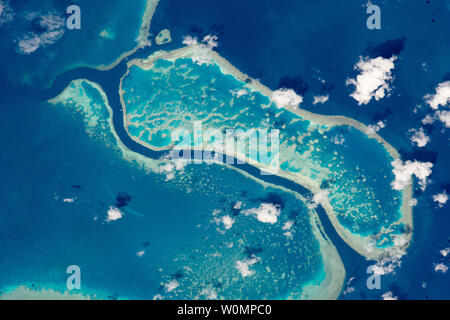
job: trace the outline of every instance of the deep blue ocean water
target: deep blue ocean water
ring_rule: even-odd
[[[104,25],[114,29],[114,20],[129,14],[127,21],[140,21],[143,5],[135,1],[127,11],[114,9],[108,14],[85,4],[84,33],[93,37],[75,41],[68,30],[61,40],[29,55],[20,55],[14,48],[14,40],[30,26],[20,21],[18,12],[50,9],[54,2],[44,8],[41,1],[13,2],[17,22],[0,26],[0,38],[9,45],[2,46],[0,64],[1,106],[0,145],[4,155],[0,159],[2,174],[0,185],[0,289],[21,284],[39,284],[64,290],[67,265],[82,260],[80,268],[99,271],[83,273],[83,284],[111,297],[152,298],[146,288],[159,291],[161,272],[145,263],[146,255],[138,260],[136,252],[162,239],[170,243],[182,241],[186,225],[195,226],[196,219],[179,219],[179,211],[195,212],[197,207],[213,210],[217,200],[186,194],[174,189],[157,175],[141,177],[133,167],[114,159],[114,152],[86,135],[79,118],[41,102],[60,93],[71,79],[84,78],[100,83],[108,96],[112,107],[118,106],[118,96],[113,94],[126,67],[122,64],[108,73],[82,69],[70,71],[57,78],[49,91],[39,91],[57,74],[75,65],[109,64],[123,52],[133,48],[139,25],[119,23],[117,27],[118,41],[106,51],[95,38]],[[173,42],[161,47],[153,46],[140,51],[134,57],[143,57],[157,49],[180,48],[183,35],[201,36],[212,33],[219,36],[218,52],[243,72],[274,89],[281,85],[307,83],[300,88],[305,98],[304,108],[317,113],[346,115],[369,125],[381,119],[388,122],[379,134],[400,151],[404,159],[428,160],[434,162],[432,182],[425,192],[415,189],[419,205],[414,208],[414,240],[395,275],[382,276],[382,290],[368,290],[365,284],[367,263],[336,236],[322,209],[318,209],[325,231],[336,247],[346,268],[348,279],[355,277],[351,284],[356,290],[340,297],[344,299],[379,299],[382,293],[390,291],[402,299],[449,298],[449,274],[435,273],[433,263],[448,262],[437,251],[449,246],[449,207],[437,208],[430,197],[444,189],[450,194],[450,175],[446,164],[450,161],[448,134],[439,123],[428,127],[432,142],[423,149],[415,149],[409,142],[408,129],[418,127],[426,111],[412,112],[415,106],[423,102],[422,98],[447,77],[450,70],[450,38],[446,32],[450,26],[448,1],[408,1],[382,2],[382,29],[374,32],[365,28],[365,9],[362,1],[313,1],[193,1],[161,0],[151,25],[153,35],[163,28],[171,29]],[[353,67],[360,55],[377,54],[381,51],[398,52],[393,93],[390,97],[360,107],[349,96],[350,88],[345,86],[345,80],[354,74]],[[130,202],[131,209],[118,224],[102,225],[102,220],[108,205],[113,205],[121,191],[133,195],[151,195],[145,201],[136,196]],[[174,225],[168,230],[146,229],[153,221],[142,222],[138,212],[149,208]],[[148,150],[133,144],[120,129],[120,117],[114,114],[115,127],[122,141],[133,150],[153,156]],[[330,94],[330,103],[312,106],[312,96],[324,92]],[[276,177],[268,177],[269,182],[290,187],[288,182]],[[77,197],[76,203],[68,204],[60,200],[67,197]],[[393,48],[386,41],[400,39]],[[127,228],[135,228],[135,233],[126,233]],[[326,86],[317,77],[326,79]],[[301,188],[290,184],[294,191]],[[421,65],[426,62],[427,72]]]

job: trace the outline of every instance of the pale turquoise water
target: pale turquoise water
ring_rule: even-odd
[[[36,165],[42,168],[39,173],[25,169],[22,179],[43,178],[38,186],[23,184],[24,180],[18,179],[9,188],[24,186],[27,196],[16,200],[10,199],[9,208],[1,217],[1,229],[4,239],[1,249],[6,258],[0,261],[0,287],[5,288],[20,284],[33,285],[64,290],[67,265],[78,264],[82,271],[82,292],[89,294],[96,293],[103,297],[150,299],[159,294],[167,298],[207,298],[211,293],[220,298],[274,298],[300,290],[303,284],[323,278],[323,262],[317,240],[313,234],[308,211],[305,205],[291,194],[273,186],[265,187],[232,169],[216,165],[190,165],[181,172],[175,172],[176,178],[166,182],[166,175],[144,171],[139,163],[123,159],[107,121],[109,114],[97,90],[85,82],[70,86],[66,105],[38,104],[41,115],[38,127],[47,126],[47,132],[40,138],[47,140],[46,147],[40,149],[41,159]],[[269,203],[279,207],[280,215],[275,225],[260,222],[253,216],[241,214],[241,210],[259,207],[262,203]],[[122,219],[105,223],[109,206],[118,206],[118,197],[128,195],[131,200],[119,209],[125,214]],[[248,259],[258,259],[250,268],[254,275],[242,277],[235,263]],[[286,221],[292,221],[292,239],[285,236],[282,227]],[[226,229],[220,219],[224,216],[230,217],[235,221],[230,229]],[[176,278],[178,288],[167,293],[165,285]],[[85,118],[82,105],[95,107]],[[24,165],[33,159],[24,159],[17,165]],[[146,251],[142,258],[136,255],[141,249]],[[74,199],[73,203],[63,202],[66,198]],[[234,208],[239,200],[242,209]],[[11,265],[21,266],[11,269]]]
[[[280,168],[285,171],[299,173],[318,182],[323,188],[330,191],[330,200],[337,214],[339,222],[353,233],[366,236],[374,233],[400,219],[401,192],[392,190],[390,183],[394,178],[391,165],[392,158],[384,147],[374,139],[352,127],[344,125],[329,128],[325,125],[318,125],[287,111],[278,109],[270,101],[268,97],[258,92],[249,92],[244,83],[232,76],[223,74],[217,65],[197,64],[189,58],[181,58],[174,61],[157,60],[152,68],[145,70],[133,65],[123,81],[124,98],[130,123],[130,134],[144,142],[156,147],[168,147],[172,142],[171,132],[177,128],[185,128],[193,132],[194,121],[202,121],[203,130],[214,128],[223,131],[227,128],[242,129],[263,128],[280,130]],[[246,89],[248,93],[238,97],[235,93]],[[384,198],[382,204],[377,201]]]

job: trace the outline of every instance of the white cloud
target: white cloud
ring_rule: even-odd
[[[449,102],[450,104],[450,81],[446,81],[446,82],[441,83],[436,87],[435,92],[434,94],[428,94],[423,98],[425,99],[427,104],[433,109],[438,109],[440,105],[441,106],[446,106]]]
[[[367,104],[374,98],[376,100],[382,99],[387,94],[391,91],[390,85],[393,80],[392,71],[394,68],[395,55],[389,59],[379,57],[371,59],[360,57],[360,61],[355,65],[354,69],[359,71],[361,73],[354,79],[347,78],[346,85],[355,85],[355,91],[349,95],[358,101],[358,105]]]
[[[282,88],[277,90],[272,93],[272,99],[275,104],[276,104],[277,108],[283,108],[288,107],[297,108],[299,105],[303,100],[302,96],[296,94],[294,90],[285,88]]]
[[[437,111],[436,114],[437,119],[442,122],[445,126],[445,127],[450,128],[450,111],[445,110],[443,111]]]
[[[212,50],[218,46],[218,37],[214,35],[207,35],[199,42],[196,37],[188,36],[184,36],[182,43],[188,46],[198,46],[207,50],[197,52],[191,56],[192,61],[199,65],[206,64],[210,64],[213,62],[211,57],[208,53],[208,51]]]
[[[203,288],[200,293],[200,295],[202,295],[206,297],[206,299],[210,300],[214,300],[218,299],[218,295],[214,288],[213,289],[210,285],[209,287]]]
[[[158,173],[165,174],[166,176],[166,181],[169,181],[175,179],[175,173],[178,172],[183,172],[185,167],[189,164],[190,160],[188,159],[170,159],[170,161],[168,157],[166,157],[161,160],[169,160],[169,161],[161,165],[154,171]]]
[[[434,271],[437,272],[446,273],[448,270],[448,266],[447,266],[443,263],[438,263],[440,264],[435,264]]]
[[[189,36],[184,36],[183,39],[182,44],[189,46],[197,45],[198,43],[198,41],[196,37],[194,37],[187,35]]]
[[[355,291],[356,289],[353,287],[348,287],[342,292],[344,296],[345,295],[346,295],[351,293]]]
[[[292,227],[294,223],[294,221],[293,220],[289,220],[285,222],[282,228],[282,230],[290,230]]]
[[[382,296],[383,300],[398,300],[398,298],[394,296],[393,297],[393,293],[389,291],[389,292],[384,293]]]
[[[308,207],[312,209],[317,208],[320,203],[322,200],[327,198],[329,194],[329,190],[325,189],[322,189],[320,190],[314,194],[311,200],[308,204]]]
[[[123,217],[123,213],[116,207],[112,206],[110,206],[108,211],[107,214],[106,222],[109,222],[117,220]]]
[[[202,39],[202,43],[209,48],[213,48],[218,47],[218,37],[214,35],[207,35]]]
[[[225,229],[230,229],[235,221],[234,219],[233,219],[228,215],[221,217],[220,220],[223,224]]]
[[[172,280],[165,284],[164,285],[165,290],[166,292],[170,292],[177,288],[179,285],[178,281],[176,279],[172,279]]]
[[[440,107],[445,107],[449,105],[450,101],[450,80],[445,82],[441,83],[436,87],[434,94],[428,94],[424,96],[426,103],[435,111],[434,115],[427,115],[422,121],[423,124],[432,124],[436,120],[440,120],[446,128],[450,128],[450,111],[446,110],[439,110]]]
[[[141,250],[137,252],[136,255],[141,258],[145,253],[145,250]]]
[[[419,147],[424,147],[430,140],[429,136],[426,135],[422,127],[418,130],[414,129],[409,130],[412,134],[411,138],[411,142]]]
[[[440,253],[443,257],[447,257],[450,253],[450,247],[440,250]]]
[[[407,160],[404,164],[401,160],[397,159],[390,163],[393,165],[393,172],[395,176],[395,180],[391,184],[392,188],[396,190],[401,190],[412,182],[411,179],[412,175],[415,175],[419,181],[419,184],[424,191],[428,183],[428,177],[432,171],[433,164],[429,162],[422,162],[415,160],[413,161]]]
[[[292,239],[293,237],[293,235],[291,230],[293,225],[294,225],[294,221],[292,220],[287,220],[282,227],[282,230],[286,231],[282,234],[285,235],[288,239]]]
[[[234,204],[233,209],[238,210],[240,210],[241,209],[243,204],[242,201],[238,201]]]
[[[433,195],[433,201],[438,203],[439,207],[443,207],[446,203],[448,200],[448,196],[445,191],[439,194]]]
[[[409,205],[413,207],[417,205],[418,204],[418,200],[415,198],[411,198],[409,202]]]
[[[39,47],[47,45],[56,43],[63,35],[65,31],[65,18],[55,13],[50,12],[46,14],[42,15],[38,12],[35,12],[28,15],[28,19],[33,19],[37,17],[39,18],[39,25],[44,31],[40,33],[30,32],[26,34],[17,40],[17,49],[19,53],[24,54],[30,54],[37,50]]]
[[[366,132],[366,134],[373,134],[379,131],[386,126],[386,122],[381,120],[374,124],[368,125]]]
[[[239,260],[236,263],[236,267],[242,276],[243,277],[245,277],[253,275],[255,272],[254,270],[250,270],[250,267],[258,262],[258,260],[257,258],[253,256],[253,257],[249,259]]]
[[[422,124],[430,124],[434,123],[435,120],[433,116],[429,115],[425,115],[427,116],[421,120]]]
[[[320,95],[318,96],[314,96],[313,101],[313,105],[315,105],[319,103],[323,104],[324,103],[328,101],[329,99],[329,95]]]
[[[280,214],[280,208],[277,206],[273,204],[269,203],[263,203],[257,208],[253,208],[242,211],[243,214],[248,215],[255,215],[256,218],[260,221],[264,223],[276,224],[277,220],[277,219]]]

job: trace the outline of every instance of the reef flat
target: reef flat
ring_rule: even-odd
[[[154,150],[168,150],[174,146],[170,133],[178,128],[193,130],[195,121],[200,121],[204,128],[222,130],[229,128],[249,129],[253,128],[276,129],[280,130],[280,144],[279,155],[280,169],[276,174],[300,184],[314,194],[313,205],[322,205],[336,230],[346,243],[362,255],[371,259],[381,259],[407,247],[412,235],[411,185],[400,191],[392,189],[391,183],[394,179],[391,162],[399,158],[398,152],[377,134],[371,131],[363,124],[352,119],[340,116],[325,116],[311,113],[288,104],[281,107],[275,103],[274,93],[262,84],[240,72],[216,52],[201,44],[194,44],[171,52],[158,51],[146,59],[136,59],[128,62],[128,72],[122,77],[120,90],[121,100],[124,111],[124,123],[129,135],[137,142]],[[269,170],[267,163],[257,162],[256,166]],[[252,160],[247,153],[238,156],[246,161]]]
[[[308,207],[307,202],[300,194],[279,186],[265,182],[239,169],[216,165],[190,165],[175,163],[168,159],[153,159],[132,151],[121,141],[113,125],[112,117],[113,111],[109,105],[106,94],[98,84],[85,80],[75,80],[59,95],[48,102],[61,112],[65,111],[74,115],[82,121],[86,132],[91,138],[103,144],[114,153],[116,158],[132,166],[135,171],[160,188],[175,189],[177,193],[188,197],[193,204],[181,211],[176,209],[177,220],[183,221],[180,231],[187,236],[185,241],[175,237],[169,241],[153,240],[149,258],[153,269],[164,270],[147,275],[163,282],[161,289],[147,291],[160,298],[170,299],[185,298],[244,298],[335,299],[340,295],[345,279],[345,269],[337,250],[326,235],[314,208]],[[146,235],[154,229],[167,231],[172,229],[173,219],[160,212],[154,210],[155,204],[147,200],[150,187],[136,186],[142,194],[143,206],[138,209],[124,208],[124,214],[131,214],[137,218],[139,224],[144,224]],[[124,225],[116,236],[126,236],[134,226]],[[164,210],[171,211],[167,204],[160,203]],[[140,198],[134,191],[134,198]]]

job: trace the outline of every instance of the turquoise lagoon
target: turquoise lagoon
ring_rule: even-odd
[[[20,294],[23,290],[14,286],[27,278],[27,286],[51,296],[51,289],[64,292],[65,265],[79,264],[82,270],[82,290],[76,292],[90,298],[128,298],[143,299],[162,298],[205,299],[209,298],[250,299],[273,298],[335,298],[339,295],[345,276],[345,270],[336,250],[323,231],[315,210],[308,208],[300,195],[286,189],[265,183],[237,170],[218,165],[189,165],[182,168],[170,167],[170,162],[144,157],[127,149],[119,140],[112,126],[111,113],[104,93],[98,85],[84,80],[75,80],[46,106],[51,114],[48,137],[65,136],[59,143],[70,145],[70,149],[58,148],[62,152],[48,161],[45,167],[51,168],[52,163],[65,163],[63,167],[42,182],[42,191],[58,183],[59,172],[73,172],[75,185],[66,186],[43,207],[36,208],[48,213],[40,217],[38,225],[33,219],[25,224],[37,227],[45,236],[28,239],[34,244],[20,252],[11,252],[20,243],[20,235],[16,235],[3,250],[10,263],[19,265],[24,261],[36,268],[11,270],[4,263],[0,263],[0,272],[9,275],[0,282],[4,292]],[[245,214],[245,210],[259,208],[262,204],[270,205],[278,211],[276,223],[262,223],[252,214]],[[107,211],[114,205],[124,214],[121,219],[107,222]],[[59,224],[57,231],[49,226]],[[58,257],[57,262],[47,257]],[[80,166],[89,170],[79,170]]]
[[[204,130],[217,129],[224,132],[226,128],[243,129],[261,128],[280,130],[279,173],[299,183],[316,193],[321,192],[326,194],[332,209],[328,213],[338,231],[358,252],[369,255],[372,248],[388,248],[394,245],[395,236],[409,234],[412,227],[409,211],[402,212],[403,192],[391,189],[391,183],[394,179],[391,163],[396,155],[383,140],[368,135],[364,126],[348,119],[336,117],[324,117],[307,113],[300,114],[292,110],[280,109],[270,100],[270,93],[257,82],[241,74],[235,75],[221,58],[204,48],[199,47],[165,55],[160,52],[146,60],[136,60],[129,63],[128,73],[123,77],[121,86],[123,103],[126,108],[126,123],[129,134],[137,141],[151,148],[162,149],[171,147],[173,142],[170,133],[179,127],[194,131],[194,121],[201,121]],[[198,63],[198,55],[208,56],[210,60],[205,63]]]

